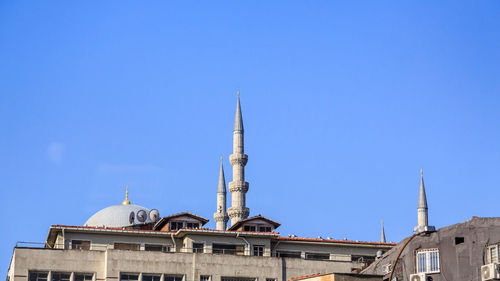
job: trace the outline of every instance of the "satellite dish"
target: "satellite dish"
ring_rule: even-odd
[[[129,222],[130,224],[134,224],[135,216],[134,212],[132,211],[129,215]]]
[[[158,210],[156,209],[152,209],[149,213],[149,217],[151,220],[151,221],[155,222],[160,218],[160,214]]]
[[[139,210],[137,213],[137,220],[142,223],[144,223],[145,222],[147,218],[147,214],[146,211],[142,210]]]

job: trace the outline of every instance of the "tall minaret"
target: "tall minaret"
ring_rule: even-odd
[[[428,231],[433,231],[436,229],[432,226],[428,226],[428,208],[425,189],[424,185],[423,174],[423,169],[421,169],[421,176],[420,187],[418,205],[417,209],[418,217],[418,225],[414,228],[414,232],[417,233]]]
[[[217,191],[217,211],[214,215],[214,219],[216,222],[216,230],[226,230],[229,218],[227,214],[226,207],[226,188],[224,172],[223,167],[222,158],[221,156],[220,170],[218,186]]]
[[[383,220],[382,219],[381,228],[381,233],[380,242],[382,243],[386,243],[386,238],[384,228]]]
[[[231,221],[231,225],[233,225],[239,221],[248,218],[249,214],[249,210],[246,206],[246,193],[249,188],[248,182],[245,182],[245,177],[244,168],[248,160],[248,156],[244,152],[244,131],[242,117],[239,94],[239,89],[238,94],[235,119],[233,134],[233,154],[230,155],[230,162],[233,168],[233,181],[229,183],[229,191],[231,192],[232,204],[228,211]]]

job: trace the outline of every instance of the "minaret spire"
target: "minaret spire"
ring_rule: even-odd
[[[123,200],[122,205],[130,205],[130,201],[128,199],[128,184],[126,187],[126,197],[124,201]]]
[[[216,222],[216,230],[226,230],[229,218],[227,214],[226,207],[226,188],[224,172],[223,167],[222,156],[220,162],[220,169],[218,186],[217,191],[217,211],[214,215],[214,219]]]
[[[248,218],[249,214],[249,210],[246,206],[246,193],[248,190],[249,186],[248,182],[245,182],[245,173],[244,168],[248,160],[248,156],[244,152],[244,132],[239,90],[238,93],[234,126],[233,133],[233,154],[230,155],[230,162],[233,168],[233,181],[229,183],[229,191],[231,192],[232,204],[228,211],[231,222],[231,226],[243,219]]]
[[[382,219],[381,226],[381,233],[380,242],[382,243],[386,243],[386,238],[384,228],[384,224]]]
[[[421,169],[421,177],[420,184],[419,197],[417,210],[418,218],[418,224],[414,229],[415,233],[430,231],[434,231],[436,229],[432,226],[428,226],[428,208],[426,195],[423,176],[423,169]]]

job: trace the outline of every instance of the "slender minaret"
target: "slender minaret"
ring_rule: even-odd
[[[217,191],[217,211],[214,215],[214,219],[216,222],[216,230],[226,230],[227,226],[227,223],[229,219],[226,209],[226,188],[224,172],[223,167],[222,158],[221,156],[220,170],[218,186]]]
[[[414,232],[417,233],[429,231],[433,231],[436,229],[432,226],[428,226],[428,208],[425,189],[423,177],[423,169],[421,169],[421,176],[420,187],[418,205],[417,209],[418,217],[418,225],[414,228]]]
[[[233,181],[229,183],[229,191],[231,192],[232,204],[228,211],[231,221],[231,225],[233,225],[239,221],[248,218],[249,214],[249,210],[246,206],[246,193],[249,188],[249,184],[245,180],[244,168],[248,160],[248,156],[244,152],[244,132],[239,93],[239,89],[238,94],[235,119],[233,134],[233,154],[230,155],[230,162],[233,168]]]
[[[382,219],[381,228],[381,233],[380,242],[382,243],[386,243],[386,238],[384,228],[383,220]]]

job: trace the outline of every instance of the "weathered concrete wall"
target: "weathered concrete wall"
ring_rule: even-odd
[[[255,278],[259,281],[264,281],[268,278],[273,278],[279,281],[286,281],[293,277],[317,273],[342,272],[351,272],[353,264],[349,262],[317,261],[287,258],[243,256],[187,253],[167,253],[157,252],[113,250],[99,251],[20,248],[16,248],[14,258],[14,281],[26,281],[29,270],[60,272],[80,272],[95,273],[95,280],[117,280],[121,273],[149,273],[181,275],[185,276],[185,281],[200,281],[200,275],[211,275],[213,281],[220,281],[221,276],[232,277],[246,277]]]

